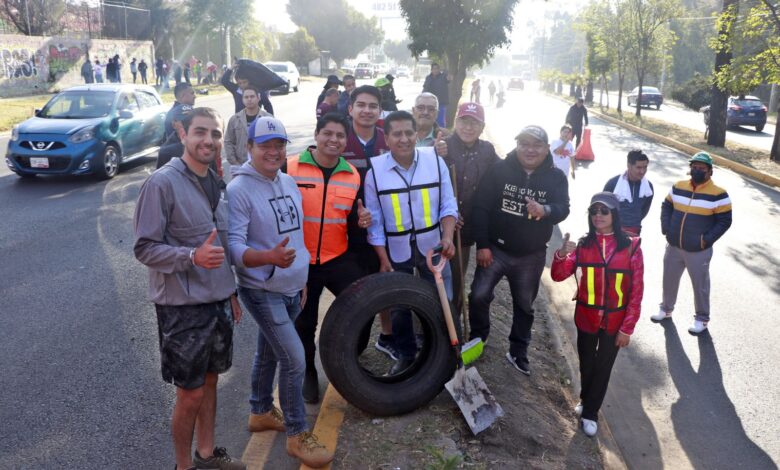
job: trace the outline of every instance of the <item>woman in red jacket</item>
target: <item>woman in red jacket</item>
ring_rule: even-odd
[[[576,243],[569,240],[569,234],[565,234],[563,246],[555,253],[551,271],[553,280],[560,282],[575,274],[578,281],[575,312],[575,323],[578,331],[577,346],[580,363],[581,386],[580,401],[574,411],[581,416],[581,426],[585,434],[592,438],[597,432],[598,412],[605,396],[612,368],[619,349],[628,345],[635,326],[640,316],[643,287],[643,260],[639,238],[630,237],[622,230],[619,214],[619,201],[612,193],[603,192],[593,195],[588,211],[589,232]]]

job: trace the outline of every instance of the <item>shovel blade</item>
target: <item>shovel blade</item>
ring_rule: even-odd
[[[475,368],[460,367],[456,371],[452,379],[446,383],[445,387],[451,395],[460,409],[469,427],[474,435],[486,429],[499,417],[503,416],[504,412]]]

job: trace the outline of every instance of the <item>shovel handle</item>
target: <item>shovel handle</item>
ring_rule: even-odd
[[[441,273],[446,264],[447,260],[442,257],[439,263],[434,265],[432,259],[435,253],[441,252],[441,247],[437,247],[429,250],[426,256],[427,263],[429,268],[434,275],[436,285],[443,311],[452,347],[458,347],[458,338],[451,312],[450,305],[443,279]]]

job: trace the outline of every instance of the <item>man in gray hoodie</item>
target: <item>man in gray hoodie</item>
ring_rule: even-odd
[[[249,432],[272,430],[287,433],[287,452],[309,466],[316,468],[328,465],[334,455],[319,443],[308,427],[302,391],[305,368],[304,348],[294,324],[305,302],[305,289],[309,267],[310,255],[304,243],[302,197],[294,178],[279,171],[286,160],[287,133],[281,121],[272,117],[257,117],[249,127],[247,149],[252,158],[235,171],[228,187],[230,215],[229,243],[230,253],[237,270],[240,297],[260,328],[252,372],[251,409],[248,424]],[[279,396],[282,412],[273,406],[273,386],[278,362],[279,366]]]
[[[241,311],[235,295],[235,280],[225,252],[228,236],[227,205],[217,176],[208,166],[219,153],[222,143],[222,122],[215,110],[208,108],[195,108],[184,120],[178,131],[184,147],[182,158],[174,158],[147,179],[141,189],[134,217],[135,241],[134,252],[137,259],[149,268],[149,298],[156,305],[163,379],[177,387],[172,427],[177,469],[210,468],[245,470],[244,464],[231,458],[223,447],[214,447],[214,429],[218,375],[231,368],[233,323],[240,321]],[[193,437],[196,421],[198,426],[195,456],[191,456]]]

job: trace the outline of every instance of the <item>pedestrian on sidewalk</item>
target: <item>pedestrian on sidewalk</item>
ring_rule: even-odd
[[[162,86],[163,82],[164,68],[164,60],[160,57],[158,57],[155,62],[156,86]]]
[[[225,181],[229,183],[233,172],[237,171],[248,159],[248,154],[246,145],[247,141],[247,130],[257,117],[272,116],[259,108],[259,99],[260,93],[258,89],[252,85],[247,85],[242,94],[243,103],[245,107],[230,118],[226,130],[223,155],[226,161],[225,170]]]
[[[303,385],[303,398],[308,403],[317,403],[319,399],[319,384],[315,361],[316,350],[315,335],[318,322],[320,296],[325,287],[336,296],[364,274],[355,257],[348,254],[347,219],[356,203],[358,212],[358,225],[366,229],[371,223],[370,213],[356,197],[360,186],[360,175],[355,167],[346,161],[341,155],[346,146],[349,121],[342,115],[335,112],[326,114],[318,120],[315,131],[315,145],[287,161],[286,173],[294,178],[302,195],[304,241],[310,255],[307,285],[307,302],[294,324],[304,346],[306,365],[306,372]]]
[[[490,332],[490,306],[494,298],[494,288],[503,277],[507,277],[512,295],[513,319],[509,339],[510,347],[506,357],[517,370],[526,375],[531,373],[528,356],[534,313],[533,304],[537,296],[546,258],[547,245],[552,235],[554,225],[564,221],[569,213],[568,179],[554,166],[546,132],[540,126],[524,127],[516,137],[517,147],[505,159],[492,166],[480,183],[473,201],[472,215],[473,231],[477,246],[477,265],[469,298],[471,339],[480,338],[485,342]]]
[[[715,185],[711,178],[713,173],[712,158],[707,152],[698,152],[690,160],[690,179],[676,182],[662,204],[661,213],[661,229],[667,240],[666,250],[664,255],[663,286],[663,299],[658,313],[650,317],[652,321],[659,322],[671,317],[676,303],[680,280],[683,272],[687,270],[693,287],[695,312],[694,323],[687,331],[693,335],[699,335],[707,329],[710,316],[710,263],[713,253],[713,244],[730,228],[732,221],[732,206],[730,198],[726,190]]]
[[[182,82],[182,67],[178,60],[174,60],[173,62],[173,66],[174,86],[175,86]]]
[[[89,57],[87,57],[82,65],[81,70],[81,75],[85,82],[85,84],[90,84],[94,82],[93,67]]]
[[[470,99],[471,102],[480,103],[481,87],[481,83],[479,77],[472,82],[471,88]]]
[[[101,65],[99,60],[96,59],[94,62],[94,68],[93,66],[95,77],[95,82],[98,83],[104,83],[104,69],[103,65]]]
[[[116,65],[114,62],[113,58],[109,58],[105,69],[106,77],[109,83],[116,83]]]
[[[140,73],[141,79],[142,84],[148,84],[147,78],[147,74],[148,66],[143,57],[138,65],[138,72]]]
[[[241,299],[259,327],[251,381],[251,411],[248,421],[249,432],[275,431],[287,433],[286,451],[310,467],[321,467],[329,463],[333,457],[309,430],[302,393],[305,363],[303,346],[293,324],[306,302],[306,286],[309,258],[304,242],[302,199],[294,178],[279,171],[286,159],[287,134],[282,122],[272,117],[259,117],[248,128],[247,148],[252,158],[236,171],[228,188],[230,212],[230,253],[236,268]],[[282,412],[273,405],[273,391],[277,365],[279,369],[279,396]]]
[[[441,245],[443,258],[450,259],[455,253],[453,238],[457,217],[457,202],[454,196],[447,166],[431,147],[415,148],[416,125],[413,116],[405,111],[396,111],[385,117],[384,128],[390,152],[371,158],[371,168],[366,175],[365,186],[366,206],[371,213],[372,222],[369,228],[368,242],[373,246],[380,261],[380,272],[400,271],[413,274],[415,269],[424,280],[434,283],[434,277],[426,262],[426,254],[436,246]],[[414,363],[417,352],[417,346],[412,315],[408,309],[396,308],[391,311],[393,342],[399,358],[388,372],[391,376],[401,373]],[[447,265],[442,273],[449,298],[452,299],[451,269]]]
[[[620,201],[620,209],[622,226],[623,230],[633,236],[640,236],[642,221],[648,214],[651,206],[654,194],[653,186],[646,176],[650,158],[640,150],[636,149],[630,151],[627,156],[627,171],[610,179],[602,190],[614,193]]]
[[[551,268],[552,279],[557,282],[566,280],[579,269],[582,273],[579,278],[574,318],[577,329],[577,351],[579,356],[581,385],[580,400],[574,412],[581,416],[580,427],[587,436],[592,437],[597,433],[598,414],[606,394],[612,368],[619,349],[628,346],[636,324],[640,316],[643,291],[643,258],[639,238],[634,238],[622,230],[618,198],[611,192],[601,192],[593,195],[588,211],[589,232],[576,243],[569,240],[569,234],[565,234],[562,246],[556,251]]]
[[[438,114],[436,120],[439,126],[443,127],[447,127],[446,120],[446,113],[449,102],[449,87],[450,79],[446,73],[441,71],[438,63],[431,63],[431,73],[425,79],[422,91],[431,93],[436,95],[438,104]]]
[[[488,87],[490,103],[491,105],[494,103],[494,99],[497,89],[494,81],[491,81]]]
[[[121,83],[122,82],[121,75],[121,71],[122,63],[118,54],[115,54],[115,55],[113,59],[115,67],[115,79],[117,83]]]
[[[575,163],[573,157],[575,150],[574,146],[571,142],[574,136],[572,128],[568,123],[560,128],[560,135],[558,139],[554,140],[550,146],[554,164],[559,169],[566,175],[571,175],[571,179],[575,179]]]
[[[575,149],[579,147],[582,138],[583,122],[586,127],[589,123],[588,119],[587,108],[585,107],[583,98],[578,97],[575,104],[570,107],[567,113],[566,119],[566,123],[570,125],[576,139]]]
[[[137,79],[138,67],[138,65],[135,58],[132,58],[130,65],[130,69],[133,79],[133,84],[135,84]]]
[[[228,208],[216,174],[208,168],[217,155],[222,143],[222,123],[217,112],[209,108],[196,108],[183,124],[184,153],[180,159],[174,159],[163,168],[150,175],[141,188],[134,219],[135,242],[134,251],[136,258],[149,268],[149,298],[156,306],[163,380],[176,386],[176,396],[172,422],[172,429],[177,469],[216,468],[227,470],[245,470],[245,465],[229,456],[225,448],[215,446],[214,429],[216,414],[218,374],[229,371],[232,361],[234,324],[241,320],[241,308],[235,295],[236,283],[225,250],[228,245]],[[197,442],[194,457],[191,452],[196,428]]]

